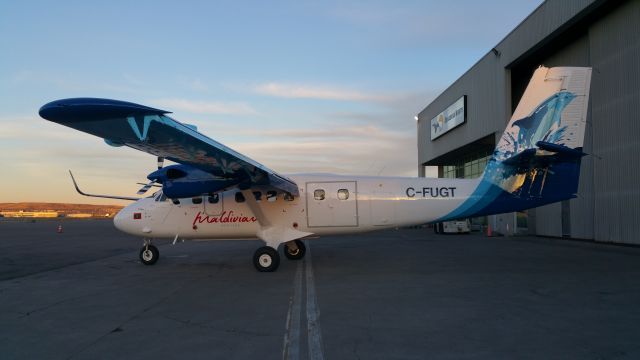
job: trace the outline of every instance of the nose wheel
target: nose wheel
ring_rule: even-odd
[[[152,265],[156,263],[159,258],[159,250],[154,246],[150,244],[145,244],[140,251],[139,257],[143,264],[148,265]]]
[[[254,254],[253,261],[254,265],[258,271],[263,272],[271,272],[275,271],[278,267],[280,262],[280,258],[278,252],[272,248],[267,246],[258,248]]]

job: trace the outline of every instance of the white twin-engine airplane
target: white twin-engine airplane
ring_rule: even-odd
[[[416,178],[303,174],[283,176],[198,132],[195,126],[181,123],[169,117],[166,111],[127,102],[103,99],[81,98],[59,100],[44,105],[39,112],[42,118],[103,138],[107,144],[114,146],[125,145],[158,156],[159,168],[147,176],[150,181],[138,193],[142,194],[153,186],[162,187],[154,195],[144,198],[83,194],[74,181],[77,191],[84,195],[136,201],[115,215],[114,224],[119,230],[143,237],[144,245],[139,254],[143,264],[154,264],[159,258],[158,249],[150,243],[153,238],[193,239],[261,239],[266,244],[255,251],[253,262],[258,271],[268,272],[277,270],[280,260],[277,249],[282,244],[287,259],[303,259],[305,252],[304,237],[364,232],[394,227],[428,223],[522,210],[576,197],[584,137],[591,72],[590,68],[565,67],[551,68],[540,67],[536,70],[495,151],[482,176],[477,179]],[[179,164],[162,167],[163,158]]]

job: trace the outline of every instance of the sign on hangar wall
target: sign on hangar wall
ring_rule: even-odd
[[[466,121],[466,95],[462,95],[458,100],[448,107],[442,112],[435,116],[431,121],[431,140],[433,140],[462,124]]]

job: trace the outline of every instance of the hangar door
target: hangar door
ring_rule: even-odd
[[[322,182],[306,183],[306,189],[307,219],[309,227],[349,226],[358,226],[357,197],[357,183],[354,181],[350,182]]]

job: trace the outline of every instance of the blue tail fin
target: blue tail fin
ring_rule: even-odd
[[[564,67],[552,68],[541,67],[536,70],[497,147],[482,176],[480,183],[471,196],[456,209],[440,220],[444,220],[518,211],[576,197],[578,185],[584,138],[591,73],[591,68]]]

